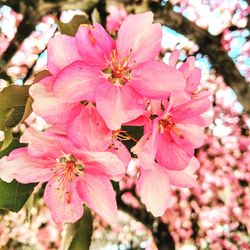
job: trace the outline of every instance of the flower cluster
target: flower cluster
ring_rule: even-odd
[[[0,160],[0,178],[8,182],[14,179],[21,183],[47,182],[44,195],[45,201],[51,211],[53,220],[57,223],[74,222],[83,215],[83,204],[86,204],[112,226],[117,228],[117,208],[115,194],[110,180],[119,181],[125,174],[132,155],[122,142],[133,137],[122,129],[123,125],[136,127],[143,126],[144,134],[131,150],[138,157],[140,168],[137,183],[137,191],[146,207],[155,216],[162,216],[169,204],[170,185],[181,187],[191,187],[195,185],[195,171],[200,164],[194,156],[194,149],[203,145],[203,128],[209,125],[209,119],[204,115],[211,105],[207,93],[199,88],[201,73],[192,56],[177,69],[179,55],[177,51],[173,52],[168,65],[161,61],[158,57],[161,47],[162,29],[160,24],[153,24],[153,13],[147,13],[127,16],[119,29],[116,42],[100,24],[80,26],[75,37],[60,34],[51,39],[48,46],[48,74],[44,75],[30,88],[30,94],[34,100],[33,111],[52,126],[42,132],[30,128],[26,129],[20,140],[29,146],[13,150],[10,155]]]

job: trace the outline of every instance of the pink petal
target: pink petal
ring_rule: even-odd
[[[82,217],[83,213],[83,208],[82,201],[78,195],[76,188],[76,182],[68,182],[63,189],[61,183],[56,180],[51,180],[46,186],[45,190],[44,197],[45,202],[51,211],[53,221],[58,224],[64,223],[66,222],[73,223]]]
[[[180,50],[175,49],[171,54],[169,60],[169,65],[173,67],[175,67],[179,59],[181,52]]]
[[[20,140],[21,142],[25,143],[29,143],[28,148],[29,153],[37,157],[50,158],[55,159],[62,155],[63,154],[76,154],[78,155],[82,153],[81,149],[78,149],[74,143],[64,134],[53,133],[59,129],[55,130],[54,131],[53,127],[49,129],[42,132],[40,131],[35,130],[31,128],[28,128],[22,136]]]
[[[118,156],[118,157],[123,163],[126,169],[127,169],[131,159],[131,155],[127,148],[126,147],[123,143],[117,140],[113,140],[112,145],[109,150],[109,151]]]
[[[53,137],[47,133],[45,132],[41,132],[30,127],[26,129],[23,135],[21,136],[20,141],[22,143],[28,143],[28,147],[27,147],[29,154],[30,154],[36,157],[47,157],[55,159],[60,156],[62,151],[62,147],[60,143]]]
[[[176,144],[169,136],[170,135],[168,135],[162,134],[158,135],[158,143],[156,159],[159,164],[171,170],[183,170],[189,163],[193,155],[193,150],[191,154],[189,147],[188,149],[186,149],[181,147]]]
[[[84,61],[91,65],[96,65],[102,68],[106,68],[106,60],[113,51],[115,48],[115,43],[108,33],[105,30],[100,24],[95,24],[92,26],[86,26],[84,25],[80,26],[76,34],[76,39],[78,48],[81,55]]]
[[[186,121],[187,122],[192,123],[192,120],[195,124],[197,117],[201,114],[209,110],[211,104],[207,96],[206,96],[204,97],[193,99],[187,102],[175,107],[171,109],[171,113],[174,118],[174,122],[182,122]]]
[[[171,136],[178,145],[183,148],[191,148],[192,151],[195,148],[197,148],[203,145],[205,136],[203,127],[192,124],[189,124],[185,123],[183,124],[177,124],[176,127],[178,133],[173,132],[175,131],[170,132],[171,134]]]
[[[131,63],[140,63],[148,60],[152,60],[156,58],[161,48],[162,29],[160,24],[153,24],[153,12],[146,12],[148,13],[133,15],[129,15],[123,22],[120,28],[118,33],[117,46],[118,51],[121,58],[126,57],[130,54],[129,58]]]
[[[35,84],[31,86],[29,91],[31,96],[34,100],[32,107],[35,113],[40,116],[47,122],[51,124],[61,123],[65,123],[73,117],[78,113],[79,113],[80,109],[79,110],[80,105],[76,104],[61,103],[58,97],[54,95],[53,91],[52,90],[50,91],[46,89],[43,85],[39,84]]]
[[[155,163],[155,159],[157,148],[157,138],[155,133],[153,132],[152,134],[150,133],[145,134],[139,141],[131,150],[134,153],[138,155],[138,158],[140,163],[142,167],[146,169],[150,169],[154,167]]]
[[[97,110],[92,104],[82,107],[81,112],[70,124],[69,122],[68,130],[68,134],[71,139],[80,146],[87,149],[91,151],[102,151],[107,149],[111,142],[112,138],[112,132],[107,127],[104,121],[97,111]]]
[[[0,161],[0,178],[7,182],[11,182],[15,178],[18,182],[23,183],[31,183],[44,182],[48,181],[51,175],[50,167],[51,163],[49,160],[42,159],[36,158],[28,154],[27,148],[19,148],[11,152],[9,156],[3,157]]]
[[[94,175],[87,173],[85,173],[83,178],[78,182],[77,187],[78,194],[85,203],[98,214],[107,222],[116,228],[118,223],[117,207],[116,203],[115,192],[112,187],[111,183],[107,177],[98,175]]]
[[[65,68],[60,72],[56,78],[54,89],[55,93],[62,102],[67,103],[72,103],[79,102],[83,100],[94,100],[96,87],[97,87],[99,82],[102,77],[101,72],[98,68],[88,65],[85,63],[80,61],[76,61]]]
[[[148,98],[157,99],[164,98],[168,98],[170,94],[179,91],[183,92],[186,84],[184,79],[180,72],[176,69],[167,65],[164,62],[150,61],[137,65],[132,71],[132,79],[129,84],[141,95]]]
[[[185,90],[190,93],[191,93],[196,90],[200,83],[201,77],[201,70],[197,68],[194,68],[192,72],[190,74],[187,79],[187,84]]]
[[[144,109],[143,100],[133,89],[126,85],[122,86],[116,86],[109,83],[105,83],[100,86],[97,90],[96,97],[96,103],[98,111],[105,121],[107,125],[111,130],[115,130],[120,129],[121,125],[134,119],[138,117],[142,114]]]
[[[125,172],[125,168],[123,163],[118,157],[118,156],[110,152],[84,152],[83,156],[85,167],[86,172],[94,174],[102,175],[106,175],[107,177],[112,178],[116,180],[120,179],[124,176]]]
[[[186,62],[183,63],[179,69],[182,73],[185,79],[187,79],[190,74],[193,70],[195,66],[195,57],[191,56],[187,58]]]
[[[170,182],[170,184],[178,187],[185,188],[191,188],[197,185],[197,181],[196,180],[197,176],[194,173],[195,170],[199,168],[199,160],[198,162],[197,158],[193,157],[190,162],[189,164],[184,170],[178,171],[167,170],[168,175]]]
[[[154,169],[146,170],[142,168],[140,172],[140,176],[136,186],[138,192],[140,196],[142,201],[146,206],[147,210],[151,212],[155,217],[162,216],[168,206],[170,199],[170,187],[168,175],[166,170],[162,167],[156,164],[155,163]]]
[[[50,72],[54,75],[58,74],[58,72],[68,65],[75,61],[80,60],[81,60],[81,58],[78,52],[76,44],[75,38],[67,35],[60,34],[50,39],[50,41],[48,45],[48,61],[47,65]]]

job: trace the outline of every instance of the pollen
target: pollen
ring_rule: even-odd
[[[158,125],[158,129],[159,133],[164,133],[168,131],[171,131],[175,133],[180,139],[184,139],[183,133],[176,125],[173,121],[171,117],[172,116],[167,116],[166,118],[159,120]]]
[[[106,57],[105,56],[107,63],[107,67],[103,69],[103,72],[108,80],[113,84],[116,85],[125,85],[131,78],[131,73],[132,71],[130,67],[129,66],[129,60],[130,54],[122,59],[119,58],[117,52],[117,50],[112,50],[114,51],[110,54],[108,58]]]
[[[84,164],[80,161],[76,159],[73,155],[64,155],[57,159],[57,160],[55,164],[51,166],[51,171],[53,172],[54,176],[53,175],[54,180],[55,180],[60,183],[60,188],[63,190],[65,186],[68,182],[72,182],[73,180],[79,176],[82,176],[84,172]]]

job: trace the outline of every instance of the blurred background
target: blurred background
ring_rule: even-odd
[[[93,23],[101,22],[114,37],[123,20],[129,13],[154,12],[155,20],[163,25],[162,55],[163,61],[168,62],[170,54],[175,49],[181,50],[180,64],[189,56],[195,56],[197,66],[202,69],[202,86],[210,91],[213,105],[210,112],[213,122],[206,132],[207,136],[205,144],[196,154],[202,165],[197,173],[199,185],[192,189],[172,189],[173,194],[170,207],[162,218],[158,219],[152,217],[140,203],[134,189],[135,172],[133,167],[121,185],[122,199],[119,200],[119,217],[122,228],[120,233],[115,232],[96,216],[94,222],[91,249],[122,249],[160,249],[167,250],[174,249],[191,250],[200,249],[225,250],[250,249],[250,89],[249,83],[250,77],[250,0],[177,0],[165,1],[127,0],[123,1],[87,0],[0,0],[0,90],[11,84],[31,84],[36,74],[46,68],[46,48],[49,40],[59,29],[63,30],[69,23],[73,27],[88,20]],[[50,213],[42,201],[39,186],[36,191],[22,210],[18,213],[7,212],[0,209],[0,250],[43,250],[62,249],[65,227],[58,227],[51,220]],[[17,127],[17,131],[33,126],[41,129],[46,127],[46,123],[33,113],[25,122]],[[4,136],[0,131],[0,142]]]

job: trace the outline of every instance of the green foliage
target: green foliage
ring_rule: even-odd
[[[6,155],[7,155],[13,150],[17,148],[19,148],[25,146],[25,144],[21,144],[19,141],[19,139],[14,137],[10,144],[9,145],[9,146],[4,149],[0,151],[0,158],[1,158]]]
[[[5,129],[4,131],[5,135],[4,141],[0,142],[0,151],[5,150],[11,143],[13,139],[13,137],[12,133],[9,129]]]
[[[76,33],[79,26],[83,24],[90,24],[89,20],[87,16],[88,15],[75,15],[70,22],[66,23],[61,22],[60,20],[57,22],[59,29],[62,34],[65,34],[70,36],[74,36]]]
[[[7,183],[1,180],[0,181],[0,192],[1,196],[0,203],[0,208],[2,209],[6,209],[14,212],[18,212],[24,205],[30,196],[36,184],[21,184],[14,180],[10,183]]]
[[[0,92],[0,130],[2,130],[9,129],[14,127],[27,118],[31,111],[30,106],[31,105],[31,101],[27,102],[29,98],[29,87],[31,87],[26,85],[22,86],[12,85],[5,88],[4,88],[2,92]],[[29,107],[26,107],[26,103],[29,106]]]
[[[78,249],[85,250],[89,250],[90,244],[91,244],[91,240],[93,229],[93,220],[92,215],[90,209],[85,206],[84,213],[83,217],[78,221],[75,223],[70,223],[67,225],[65,238],[64,241],[64,250],[80,250]]]

